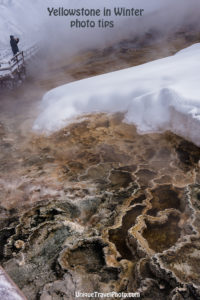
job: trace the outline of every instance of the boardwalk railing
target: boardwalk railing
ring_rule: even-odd
[[[0,77],[3,76],[7,75],[7,73],[9,74],[15,72],[17,70],[19,73],[21,69],[21,67],[25,65],[24,55],[23,51],[20,52],[18,52],[14,57],[9,60],[11,61],[5,62],[0,62]]]
[[[22,81],[23,78],[25,78],[26,69],[25,62],[29,61],[31,59],[36,55],[39,50],[37,45],[33,45],[33,46],[24,51],[19,52],[13,57],[8,61],[4,61],[0,62],[0,86],[11,88],[17,84]]]
[[[33,58],[34,57],[35,57],[39,50],[39,47],[37,45],[33,45],[33,46],[24,51],[24,57],[26,61]]]

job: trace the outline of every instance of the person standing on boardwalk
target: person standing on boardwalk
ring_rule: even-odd
[[[19,52],[18,44],[19,40],[19,38],[13,38],[15,37],[11,35],[10,38],[10,43],[12,51],[14,56]]]

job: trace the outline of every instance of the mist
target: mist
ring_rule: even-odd
[[[1,25],[0,50],[4,47],[9,47],[9,35],[14,34],[20,37],[22,46],[28,43],[30,44],[35,42],[41,45],[46,53],[53,58],[70,55],[86,49],[97,48],[108,46],[122,39],[130,39],[136,36],[141,36],[153,30],[161,34],[166,34],[171,31],[174,31],[185,26],[199,27],[200,7],[200,2],[197,0],[158,0],[105,0],[101,1],[85,0],[76,0],[72,1],[66,0],[38,0],[34,1],[30,0],[25,1],[21,0],[15,1],[11,0],[0,3],[0,21]],[[103,10],[104,6],[113,10],[113,7],[120,7],[144,9],[143,16],[119,17],[113,15],[109,17],[87,17],[49,16],[47,7],[56,9],[60,7],[68,8],[93,8]],[[76,19],[81,21],[89,19],[95,21],[99,19],[111,20],[115,23],[113,28],[70,28],[70,22]]]
[[[138,36],[142,36],[151,31],[156,31],[161,35],[169,33],[185,26],[192,26],[197,27],[199,23],[200,11],[200,3],[196,0],[186,1],[188,0],[158,0],[160,1],[154,0],[108,0],[99,1],[85,0],[65,1],[43,1],[42,9],[40,9],[41,17],[46,20],[45,29],[43,32],[45,36],[41,37],[45,45],[48,45],[49,49],[52,49],[54,56],[63,54],[61,53],[73,54],[78,51],[93,48],[99,48],[111,45],[112,44],[123,39],[130,39]],[[113,13],[111,17],[62,17],[48,16],[47,7],[54,8],[64,7],[65,8],[96,8],[103,10],[104,7],[109,8],[113,10],[113,7],[120,7],[144,9],[143,16],[123,17],[115,17]],[[70,21],[75,19],[82,20],[86,20],[88,19],[96,21],[99,19],[111,20],[115,23],[113,28],[70,28]]]

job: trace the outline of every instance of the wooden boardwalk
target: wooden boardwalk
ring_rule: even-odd
[[[26,63],[30,60],[34,58],[38,51],[38,47],[35,45],[24,51],[19,52],[13,57],[8,61],[4,61],[0,62],[0,87],[2,88],[6,88],[11,89],[20,84],[26,77]]]

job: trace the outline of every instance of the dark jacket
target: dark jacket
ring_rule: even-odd
[[[17,43],[18,45],[19,39],[15,39],[14,36],[10,36],[10,44],[12,49],[13,55],[17,55],[15,54],[20,51],[19,50]]]

